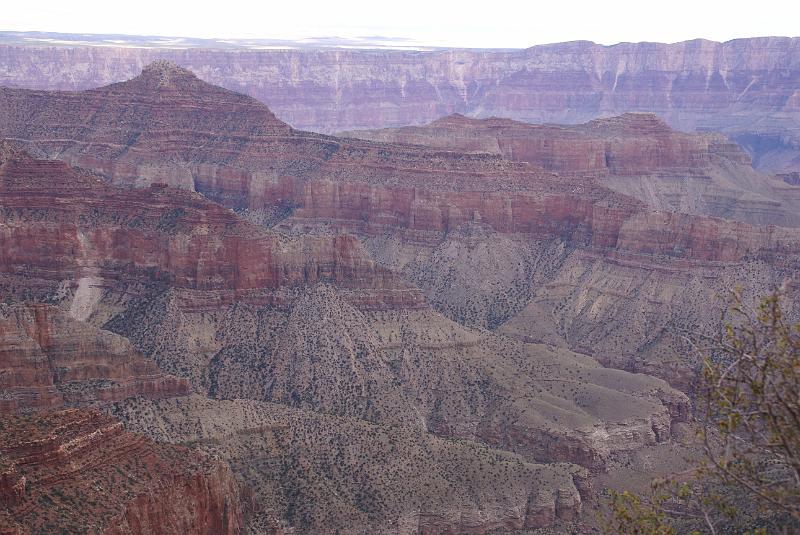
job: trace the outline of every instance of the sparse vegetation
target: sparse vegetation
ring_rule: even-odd
[[[626,491],[612,492],[607,528],[610,533],[649,534],[670,534],[695,530],[699,532],[726,533],[736,530],[757,533],[796,533],[800,528],[800,323],[794,324],[786,317],[782,292],[765,297],[756,310],[748,309],[738,294],[734,296],[731,322],[726,326],[724,335],[702,346],[704,362],[698,402],[701,413],[700,442],[704,454],[701,462],[691,472],[667,480],[654,482],[652,493],[639,496]]]

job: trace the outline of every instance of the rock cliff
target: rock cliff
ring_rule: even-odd
[[[287,236],[256,226],[191,192],[170,188],[120,189],[69,169],[63,163],[37,160],[9,149],[10,155],[0,169],[2,256],[0,283],[14,295],[53,302],[81,318],[130,338],[137,348],[167,372],[188,378],[196,388],[216,397],[275,401],[328,413],[414,426],[444,435],[480,440],[542,462],[571,461],[601,471],[611,451],[641,447],[668,440],[671,422],[685,417],[672,411],[667,399],[684,406],[687,399],[656,379],[625,378],[627,373],[598,368],[595,363],[565,351],[559,358],[542,346],[535,346],[464,329],[429,308],[418,290],[374,262],[353,237],[331,234]],[[621,409],[616,412],[598,412],[583,399],[598,396]],[[585,377],[585,385],[549,381],[552,373]],[[511,438],[506,426],[513,425],[518,438]],[[618,440],[619,432],[630,434],[627,441]]]
[[[454,114],[424,126],[349,132],[343,135],[378,141],[418,144],[442,149],[499,154],[511,160],[528,162],[555,173],[597,178],[601,184],[639,199],[655,209],[731,218],[762,225],[800,226],[800,188],[793,188],[790,181],[759,174],[751,168],[750,159],[742,149],[719,134],[687,134],[673,130],[654,114],[628,113],[621,116],[595,120],[581,125],[535,125],[497,118],[478,120]]]
[[[585,502],[592,499],[585,470],[570,464],[541,465],[527,461],[521,457],[462,440],[447,440],[401,426],[388,426],[248,400],[218,401],[192,397],[162,402],[130,401],[116,405],[114,412],[130,426],[164,443],[191,442],[200,449],[228,461],[242,480],[252,488],[253,500],[259,504],[245,526],[252,531],[273,514],[282,519],[287,532],[299,533],[392,534],[503,533],[528,528],[568,526],[580,515]]]
[[[55,307],[44,305],[0,305],[0,389],[2,393],[0,412],[59,408],[65,405],[80,405],[96,402],[111,402],[135,396],[143,396],[155,398],[185,395],[190,391],[187,380],[161,373],[152,361],[146,359],[124,338],[90,326],[69,316]]]
[[[45,89],[80,90],[129,79],[154,60],[165,59],[196,71],[204,80],[253,96],[271,107],[282,119],[298,128],[326,132],[423,124],[455,112],[474,117],[506,117],[531,122],[577,123],[631,111],[654,112],[681,130],[723,132],[748,148],[758,168],[796,170],[800,164],[800,101],[796,89],[800,73],[800,39],[773,37],[735,40],[724,43],[696,40],[677,43],[626,43],[604,46],[584,41],[537,46],[524,50],[458,50],[436,51],[317,50],[173,49],[54,45],[4,45],[0,47],[0,85]]]
[[[3,416],[0,420],[0,496],[4,497],[0,505],[0,529],[4,533],[87,532],[123,535],[156,533],[173,534],[234,534],[240,532],[242,517],[237,483],[225,465],[183,447],[157,444],[139,435],[125,431],[120,422],[93,410],[73,410],[21,416]]]
[[[353,237],[333,236],[288,238],[243,221],[232,212],[197,195],[160,186],[131,190],[111,187],[95,177],[75,171],[59,161],[39,160],[7,148],[8,157],[0,165],[0,187],[3,221],[0,227],[0,270],[11,280],[25,279],[19,286],[21,293],[53,292],[56,287],[73,295],[72,312],[84,320],[92,315],[92,307],[110,286],[163,285],[200,290],[222,290],[227,301],[244,294],[255,300],[280,300],[280,288],[327,281],[362,292],[355,297],[380,308],[397,302],[412,305],[421,297],[385,269],[375,265]]]
[[[714,327],[719,315],[700,306],[733,280],[745,281],[749,295],[798,272],[798,231],[689,215],[650,211],[643,203],[604,187],[596,177],[561,175],[496,155],[344,139],[292,130],[253,99],[207,85],[183,69],[158,62],[133,81],[77,94],[2,90],[2,130],[39,156],[25,155],[11,144],[0,144],[0,286],[11,300],[48,302],[77,319],[128,338],[135,348],[165,371],[187,379],[201,395],[170,400],[126,400],[113,410],[130,427],[163,442],[188,443],[227,462],[243,487],[244,521],[255,531],[276,531],[281,520],[300,534],[341,531],[476,532],[542,527],[573,520],[591,496],[590,485],[615,457],[664,447],[689,413],[689,399],[658,378],[600,366],[598,360],[627,370],[650,370],[688,389],[692,363],[670,360],[675,327]],[[138,499],[136,512],[114,517],[121,532],[159,520],[175,497]],[[5,469],[9,455],[2,451],[0,493],[18,501],[22,470]],[[204,493],[199,482],[189,494]]]

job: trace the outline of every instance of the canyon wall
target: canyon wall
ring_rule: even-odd
[[[342,138],[293,130],[256,100],[205,83],[184,69],[159,61],[130,81],[80,93],[0,89],[0,134],[14,139],[0,145],[0,287],[11,300],[46,302],[62,311],[39,305],[11,305],[62,314],[126,337],[139,353],[190,384],[200,394],[160,400],[127,399],[109,409],[129,427],[156,440],[190,445],[229,465],[237,485],[214,463],[189,478],[173,473],[172,484],[117,494],[126,497],[104,525],[114,533],[145,531],[172,514],[187,533],[208,527],[221,533],[241,525],[237,511],[223,504],[239,490],[243,520],[253,532],[278,532],[280,522],[300,533],[324,533],[355,526],[363,532],[481,533],[570,523],[592,497],[591,481],[623,457],[660,451],[678,437],[690,411],[689,398],[661,379],[635,372],[648,371],[690,391],[694,362],[674,359],[677,327],[715,333],[720,319],[713,295],[742,281],[750,298],[787,277],[795,290],[800,266],[800,230],[655,210],[642,202],[603,186],[600,175],[556,174],[528,161],[512,161],[502,156]],[[18,454],[24,439],[8,433],[12,447],[0,450],[0,494],[23,509],[0,511],[1,522],[48,522],[63,509],[28,507]],[[620,145],[624,165],[679,162],[691,169],[719,148],[677,144],[674,153],[641,155]],[[105,420],[77,438],[88,458],[111,450],[118,424]],[[94,330],[82,331],[87,341],[73,373],[96,367],[113,379],[115,372],[95,349],[105,339]],[[35,334],[28,363],[47,351],[49,338]],[[28,324],[9,313],[11,338]],[[110,334],[132,361],[139,355]],[[36,429],[24,419],[7,429]],[[132,445],[137,460],[152,458]],[[59,473],[49,464],[41,478]],[[54,418],[70,423],[70,411]]]
[[[585,41],[536,46],[525,50],[386,51],[368,50],[283,50],[118,48],[106,46],[32,45],[0,45],[0,85],[31,88],[76,90],[100,86],[134,77],[146,64],[164,58],[191,69],[207,81],[250,95],[269,105],[279,117],[295,127],[323,132],[422,124],[455,112],[475,117],[504,117],[533,122],[577,123],[630,111],[651,111],[681,130],[714,130],[727,134],[748,148],[757,167],[769,170],[797,170],[800,165],[800,94],[796,91],[800,73],[800,39],[774,37],[731,40],[725,43],[697,40],[671,44],[629,42],[606,47]]]
[[[164,284],[201,290],[225,290],[229,300],[240,294],[252,294],[254,299],[281,299],[270,291],[299,284],[330,282],[361,290],[363,298],[379,306],[396,301],[413,304],[420,296],[385,269],[376,265],[360,248],[357,240],[348,236],[330,236],[287,238],[243,221],[231,211],[209,201],[198,194],[161,187],[131,190],[112,187],[95,177],[74,171],[62,162],[39,160],[6,148],[10,155],[0,163],[0,184],[5,224],[0,225],[0,271],[12,276],[25,278],[24,291],[51,291],[63,282],[63,273],[71,273],[68,289],[89,300],[75,307],[91,307],[92,302],[100,299],[103,289],[119,284]],[[82,313],[85,320],[91,313],[91,309]]]
[[[334,227],[315,233],[278,232],[257,226],[194,192],[157,185],[140,189],[116,187],[55,160],[38,160],[6,143],[0,146],[0,285],[9,297],[58,305],[9,305],[6,338],[29,343],[5,354],[20,384],[10,385],[12,395],[40,370],[42,389],[73,392],[73,379],[90,379],[88,398],[119,375],[114,356],[101,354],[109,343],[146,372],[156,367],[143,363],[122,338],[82,324],[71,315],[129,338],[135,347],[164,370],[187,379],[195,389],[217,399],[200,398],[210,409],[196,418],[181,410],[174,425],[189,428],[188,436],[166,426],[140,428],[154,438],[166,435],[174,442],[205,440],[225,456],[244,491],[250,525],[275,527],[276,515],[304,533],[318,533],[326,521],[347,525],[353,517],[372,533],[401,521],[427,532],[468,529],[478,533],[576,520],[585,499],[591,499],[587,478],[604,471],[613,455],[654,449],[671,441],[673,427],[686,419],[689,399],[660,379],[604,368],[582,355],[463,328],[429,307],[418,290],[372,260],[356,238],[339,234]],[[171,483],[137,498],[113,519],[112,533],[138,533],[177,515],[176,525],[197,521],[189,528],[222,530],[219,502],[203,479],[174,477]],[[408,489],[430,477],[425,471],[410,475],[395,487],[382,477],[395,440],[395,429],[402,429],[413,459],[397,467],[412,465],[434,446],[440,451],[435,483],[453,489],[456,481],[492,470],[492,480],[501,486],[513,466],[531,474],[514,483],[514,492],[499,499],[467,492],[448,495],[422,510]],[[366,468],[360,455],[352,470],[377,470],[370,485],[381,492],[372,500],[355,486],[341,501],[320,490],[320,483],[353,485],[350,473],[329,473],[329,443],[306,443],[318,427],[343,433],[333,441],[346,445],[348,434],[389,436]],[[313,451],[303,453],[322,473],[309,482],[297,465],[297,451],[284,448],[265,459],[263,447],[272,446],[269,430],[231,424],[226,432],[215,432],[229,415],[222,399],[247,401],[253,409],[292,413],[301,419],[292,433]],[[30,505],[21,512],[8,509],[9,522],[23,525],[51,517]],[[113,441],[105,431],[90,432],[85,455],[102,455]],[[8,470],[2,493],[20,500],[19,470]],[[133,426],[162,415],[162,405],[148,405],[159,414],[126,412],[126,423]],[[336,269],[336,243],[350,243],[347,263],[359,269]],[[241,238],[255,257],[229,254],[225,242]],[[333,206],[352,220],[364,214],[345,197]],[[252,270],[267,269],[276,276],[241,277]],[[274,471],[275,464],[289,466],[291,478]],[[50,464],[41,470],[42,478],[56,477]],[[191,509],[209,517],[200,522],[186,513]],[[47,374],[51,359],[62,383]],[[322,503],[318,511],[307,511],[302,503]],[[359,512],[366,502],[373,509],[367,519]],[[253,450],[239,447],[253,435]],[[51,318],[36,323],[36,311]],[[58,412],[52,422],[70,419]],[[283,478],[278,489],[269,478]],[[307,421],[315,413],[323,422]],[[86,469],[74,477],[91,476]]]
[[[598,183],[636,198],[655,209],[721,217],[762,225],[800,226],[800,188],[793,186],[791,178],[766,176],[752,169],[750,159],[740,147],[718,134],[689,134],[673,130],[653,113],[627,113],[576,125],[538,125],[497,118],[478,120],[455,114],[422,126],[347,132],[342,135],[374,141],[417,144],[440,149],[497,154],[514,161],[528,162],[553,173],[597,178]]]
[[[219,462],[179,446],[157,444],[139,435],[125,431],[119,421],[95,411],[74,409],[33,415],[3,416],[0,420],[0,510],[0,532],[12,534],[56,532],[104,533],[108,535],[183,534],[203,535],[240,533],[242,517],[238,487],[229,469]]]
[[[68,405],[83,405],[95,402],[112,402],[139,395],[155,398],[188,395],[189,385],[186,380],[162,373],[152,361],[146,359],[124,338],[90,326],[69,316],[55,307],[46,305],[0,305],[0,387],[3,393],[0,403],[0,412],[25,411],[58,408]]]
[[[529,300],[544,299],[550,309],[540,323],[552,327],[546,337],[525,320],[513,332],[528,341],[551,341],[552,335],[585,352],[586,328],[619,313],[617,300],[658,283],[664,285],[662,298],[672,311],[669,320],[633,332],[623,324],[589,330],[599,359],[629,369],[647,347],[646,369],[686,388],[690,370],[661,369],[676,350],[663,340],[677,341],[672,323],[688,317],[696,300],[718,302],[720,274],[755,269],[761,274],[747,282],[753,294],[766,292],[785,277],[796,278],[800,240],[797,230],[657,210],[603,185],[612,172],[675,169],[702,176],[707,162],[717,159],[744,166],[746,156],[716,136],[692,136],[673,132],[653,116],[631,115],[566,129],[592,142],[604,142],[603,157],[595,174],[552,173],[533,163],[510,161],[501,154],[469,153],[421,146],[340,138],[292,130],[254,99],[201,82],[193,73],[166,62],[156,62],[131,81],[79,93],[0,89],[0,134],[19,140],[29,150],[65,160],[123,186],[151,186],[128,191],[109,187],[112,196],[133,196],[156,210],[136,216],[125,207],[121,215],[148,223],[145,234],[128,222],[120,236],[141,236],[141,254],[124,268],[130,272],[149,265],[162,283],[189,290],[224,290],[205,306],[227,305],[246,296],[256,305],[275,303],[277,298],[253,300],[254,290],[284,288],[322,282],[353,291],[349,296],[386,310],[418,308],[422,296],[395,276],[399,271],[454,321],[497,327],[520,314],[530,318]],[[235,214],[208,202],[202,216],[193,209],[162,222],[163,213],[178,209],[177,198],[200,207],[201,196],[164,187],[164,183],[198,192],[280,232],[272,232],[234,222]],[[587,279],[622,265],[631,270],[629,278],[592,305],[588,300],[602,286]],[[552,307],[546,295],[574,285],[571,306]],[[453,263],[448,248],[455,254],[476,241],[487,246],[487,256],[468,255]],[[664,311],[643,295],[637,305],[638,317],[658,317]],[[321,251],[322,244],[349,244],[347,260]],[[360,238],[383,267],[375,264],[343,231]],[[191,228],[197,224],[212,226],[215,240],[203,239]],[[103,245],[101,258],[109,262],[126,250]],[[697,276],[697,285],[691,296],[673,291]],[[506,255],[510,263],[488,270],[494,254]],[[705,320],[690,326],[703,333],[718,327]],[[478,271],[494,282],[478,289],[475,282]],[[237,242],[257,253],[235,257]],[[228,119],[214,125],[220,110],[225,109]],[[318,254],[300,255],[309,242]],[[475,288],[475,301],[458,288]],[[546,285],[565,277],[556,291]],[[182,255],[187,243],[198,253]],[[571,165],[568,157],[549,164]],[[277,264],[258,262],[265,254]],[[650,139],[632,142],[645,133]]]

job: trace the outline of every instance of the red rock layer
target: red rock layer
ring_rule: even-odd
[[[99,280],[93,284],[105,288],[119,283],[166,284],[181,288],[223,291],[222,299],[249,297],[258,300],[280,299],[275,290],[296,285],[326,282],[361,292],[358,297],[364,306],[418,306],[422,300],[419,294],[402,283],[390,272],[374,264],[353,238],[348,236],[287,238],[245,222],[229,210],[208,201],[198,194],[161,187],[134,190],[111,187],[93,177],[75,172],[61,162],[36,160],[23,154],[16,154],[0,164],[0,205],[3,217],[0,224],[0,271],[11,277],[26,277],[26,288],[39,284],[50,289],[61,280],[68,279],[73,289],[83,278]]]
[[[653,113],[628,113],[617,117],[596,120],[580,125],[536,125],[498,118],[479,120],[456,114],[435,121],[425,126],[369,131],[359,131],[348,134],[358,138],[389,142],[410,143],[461,151],[479,151],[500,154],[509,159],[532,163],[554,173],[629,176],[675,170],[682,170],[691,174],[701,174],[716,156],[741,164],[750,165],[750,159],[739,147],[718,134],[687,134],[673,130]]]
[[[121,423],[97,412],[85,410],[68,410],[28,416],[6,416],[0,419],[0,459],[4,459],[3,471],[0,475],[0,496],[14,498],[0,503],[0,531],[9,533],[54,532],[58,530],[126,535],[157,533],[166,534],[231,534],[239,532],[242,516],[236,482],[226,467],[179,446],[156,444],[142,436],[124,431]],[[6,475],[19,474],[10,484]]]
[[[0,402],[0,412],[36,409],[47,409],[98,401],[111,402],[134,396],[143,396],[155,399],[188,394],[190,389],[187,380],[161,373],[155,364],[138,353],[125,338],[95,328],[71,318],[57,308],[45,305],[0,305],[0,389],[4,393]]]
[[[594,120],[580,125],[536,125],[498,118],[478,120],[455,114],[425,125],[388,129],[345,132],[345,136],[388,143],[409,143],[445,150],[491,153],[516,161],[525,162],[555,173],[592,178],[620,193],[633,196],[655,209],[721,217],[762,225],[769,224],[800,228],[800,188],[791,187],[791,180],[768,176],[753,169],[749,158],[741,148],[720,134],[689,134],[674,130],[653,113],[627,113],[620,116]]]
[[[590,179],[559,176],[488,154],[468,154],[328,137],[291,130],[254,100],[201,82],[191,72],[159,62],[131,81],[80,93],[35,92],[3,89],[0,129],[8,135],[28,140],[29,146],[108,175],[114,182],[144,185],[162,180],[196,190],[228,206],[293,210],[296,218],[325,219],[342,228],[369,234],[392,228],[410,229],[412,239],[422,239],[425,232],[442,232],[466,222],[480,220],[499,231],[558,237],[575,244],[634,253],[662,254],[693,261],[727,261],[749,256],[767,257],[779,262],[794,262],[799,240],[796,233],[695,217],[648,215],[640,202],[600,186]],[[174,240],[156,245],[149,234],[126,230],[129,236],[124,248],[102,229],[92,229],[89,241],[124,256],[126,251],[137,251],[134,266],[145,264],[180,285],[202,288],[234,287],[239,290],[331,279],[345,285],[351,280],[373,280],[372,287],[384,288],[391,284],[374,280],[387,276],[357,260],[350,238],[318,239],[319,257],[335,257],[329,264],[304,266],[298,256],[277,255],[274,235],[254,241],[229,230],[221,241],[185,237],[180,249],[192,254],[158,255],[177,246]],[[733,152],[710,137],[699,149],[691,143],[695,135],[662,147],[661,136],[672,137],[664,125],[648,115],[635,115],[577,126],[575,132],[598,130],[613,145],[621,132],[630,138],[647,133],[651,150],[640,151],[623,144],[597,165],[623,166],[694,165],[711,153]],[[130,194],[163,212],[178,209],[174,194],[154,189]],[[206,204],[201,218],[190,212],[194,224],[223,223],[234,215]],[[36,166],[57,166],[53,163],[27,164],[32,172],[15,163],[5,174],[54,174],[56,170],[36,171]],[[646,235],[663,236],[666,232],[677,245],[646,243]],[[199,198],[183,193],[183,203],[200,204]],[[270,267],[288,261],[291,267],[279,269]],[[265,263],[253,262],[257,257],[273,258]],[[151,211],[148,223],[158,225]],[[75,241],[58,236],[59,243]],[[215,262],[196,261],[211,256]],[[229,119],[222,121],[220,109]]]

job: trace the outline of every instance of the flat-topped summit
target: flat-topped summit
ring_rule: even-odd
[[[179,88],[188,84],[194,85],[200,81],[193,72],[174,63],[166,60],[157,60],[144,67],[140,75],[134,79],[134,81],[143,82],[149,86],[160,87]]]
[[[627,134],[648,134],[661,133],[668,134],[675,131],[655,113],[649,112],[627,112],[620,115],[606,118],[597,119],[590,121],[584,125],[586,129],[597,130],[607,133],[612,133],[621,132]]]

